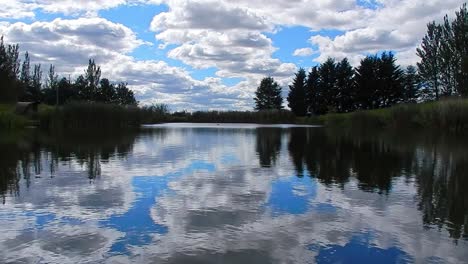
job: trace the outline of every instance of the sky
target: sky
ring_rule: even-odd
[[[116,82],[122,81],[127,82],[141,104],[165,103],[172,110],[251,110],[254,104],[253,96],[262,77],[271,76],[282,86],[285,96],[295,72],[301,67],[308,69],[331,57],[340,60],[346,56],[355,67],[364,56],[384,51],[393,51],[400,65],[415,64],[418,60],[416,49],[425,33],[427,23],[434,20],[441,21],[445,13],[452,17],[464,0],[239,0],[235,1],[219,0],[55,0],[0,0],[0,32],[6,43],[19,43],[21,51],[29,51],[32,64],[41,64],[45,73],[50,64],[54,64],[58,75],[74,78],[83,73],[91,57],[102,69],[102,76]]]

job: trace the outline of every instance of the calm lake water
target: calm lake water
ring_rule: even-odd
[[[144,128],[140,132],[115,133],[95,133],[91,136],[75,135],[70,131],[59,137],[32,131],[23,135],[0,135],[0,263],[322,263],[467,263],[468,256],[468,139],[405,132],[399,135],[363,133],[351,135],[313,127],[235,125],[171,124]]]

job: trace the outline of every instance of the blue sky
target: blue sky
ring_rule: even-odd
[[[464,3],[459,0],[435,0],[428,2],[424,0],[303,0],[299,1],[279,0],[272,1],[260,0],[219,1],[209,0],[83,0],[78,2],[67,0],[8,0],[0,6],[0,32],[8,43],[19,43],[23,51],[28,50],[34,63],[42,64],[44,69],[53,63],[60,74],[74,78],[82,73],[88,58],[94,58],[103,70],[103,75],[115,81],[126,81],[135,92],[141,104],[166,103],[172,110],[223,109],[252,109],[255,88],[264,76],[273,76],[285,90],[299,67],[309,68],[331,57],[338,59],[346,57],[356,66],[364,55],[386,50],[395,52],[399,63],[403,65],[414,64],[418,60],[415,50],[425,32],[426,24],[433,19],[439,20],[446,14],[451,14]]]

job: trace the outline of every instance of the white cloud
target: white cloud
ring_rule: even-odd
[[[297,56],[304,57],[310,56],[314,54],[314,52],[312,48],[300,48],[302,49],[297,49],[293,52],[293,56]]]
[[[415,0],[394,0],[392,1],[380,1],[381,7],[374,11],[368,19],[365,26],[351,29],[347,31],[343,34],[333,38],[321,35],[316,35],[311,37],[310,42],[318,47],[320,55],[317,59],[318,62],[323,62],[326,58],[331,57],[341,58],[346,57],[350,58],[352,64],[356,65],[363,56],[367,54],[385,50],[392,50],[397,52],[397,58],[402,60],[398,63],[407,64],[414,64],[418,58],[414,55],[415,51],[426,31],[426,24],[432,20],[441,20],[445,14],[453,14],[455,10],[461,6],[462,1],[450,0],[446,1],[438,0],[431,1]]]

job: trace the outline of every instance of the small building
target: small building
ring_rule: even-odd
[[[40,102],[17,102],[16,106],[15,113],[19,115],[32,115],[37,113],[38,111],[38,104],[39,106]]]

